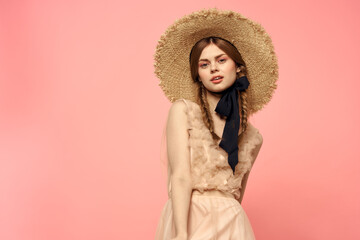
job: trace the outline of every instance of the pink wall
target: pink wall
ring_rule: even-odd
[[[263,134],[264,144],[250,176],[243,204],[258,239],[294,240],[313,239],[360,239],[360,211],[359,163],[360,81],[359,69],[360,57],[359,3],[355,1],[278,1],[203,1],[101,1],[40,1],[0,1],[0,239],[8,240],[77,239],[153,239],[159,216],[167,197],[164,172],[160,164],[160,138],[170,104],[157,84],[158,80],[153,73],[153,55],[157,41],[168,25],[183,15],[202,8],[213,7],[235,10],[261,23],[272,37],[279,59],[280,73],[279,86],[272,102],[253,118],[253,123]]]

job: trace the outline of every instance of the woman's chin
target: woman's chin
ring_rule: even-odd
[[[214,94],[221,94],[221,92],[222,92],[227,89],[223,87],[218,87],[220,88],[215,88],[207,89],[208,91]]]

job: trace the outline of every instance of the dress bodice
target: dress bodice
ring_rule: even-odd
[[[228,153],[212,140],[212,136],[209,130],[205,125],[203,121],[200,106],[191,100],[179,99],[175,101],[182,101],[186,103],[187,127],[189,134],[190,160],[192,183],[192,188],[202,192],[206,190],[218,190],[231,193],[236,199],[240,198],[241,183],[244,175],[251,170],[253,164],[263,142],[263,138],[258,129],[248,122],[248,126],[239,144],[238,159],[238,164],[236,165],[234,174],[227,160]],[[171,197],[171,183],[168,179],[168,196]]]

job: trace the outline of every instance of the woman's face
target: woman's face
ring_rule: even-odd
[[[240,72],[240,69],[236,67],[236,63],[223,51],[215,45],[216,44],[211,43],[203,49],[199,59],[198,65],[198,69],[199,79],[208,91],[213,92],[220,92],[225,90],[229,87],[235,82],[236,78],[236,72]]]

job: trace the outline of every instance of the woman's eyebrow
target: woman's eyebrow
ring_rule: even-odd
[[[208,59],[199,59],[199,63],[201,61],[208,61]],[[224,52],[223,54],[217,55],[215,58],[215,59],[223,55],[225,55]]]

